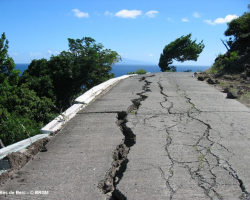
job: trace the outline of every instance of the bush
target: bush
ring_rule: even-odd
[[[220,53],[217,57],[214,64],[207,70],[205,71],[208,73],[212,73],[212,74],[216,73],[224,68],[225,66],[223,56],[224,58],[224,55]]]
[[[235,52],[231,52],[229,58],[227,57],[225,57],[226,62],[229,63],[234,62],[237,58],[239,56],[239,52],[237,51],[233,51]]]
[[[238,56],[239,56],[239,52],[238,51],[234,51],[229,54],[224,54],[226,55],[220,54],[219,54],[215,61],[215,62],[212,67],[208,70],[206,70],[210,73],[216,73],[229,67],[231,63],[232,63],[237,60]]]
[[[176,72],[173,70],[165,70],[167,71],[163,71],[166,72]]]
[[[4,145],[7,146],[33,136],[39,134],[42,127],[42,123],[38,123],[34,120],[33,119],[25,118],[17,113],[13,113],[8,116],[7,120],[1,122],[0,131],[0,137]]]
[[[182,72],[192,72],[192,70],[188,69],[189,70],[185,70]]]
[[[146,70],[142,69],[137,69],[137,71],[135,72],[129,72],[127,73],[128,75],[133,74],[146,74],[148,72]]]

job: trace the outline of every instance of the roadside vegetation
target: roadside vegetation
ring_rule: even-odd
[[[71,106],[75,98],[82,94],[87,90],[115,76],[109,73],[112,65],[120,60],[118,53],[109,49],[105,49],[102,44],[97,44],[94,39],[87,37],[80,39],[68,39],[69,47],[68,51],[63,51],[57,56],[52,55],[49,60],[45,59],[33,60],[20,77],[20,70],[15,69],[15,65],[13,59],[8,56],[9,41],[6,39],[5,32],[0,37],[0,138],[3,144],[6,146],[40,133],[40,129],[58,115]]]
[[[126,73],[129,75],[134,74],[145,74],[148,72],[146,70],[142,69],[136,69],[138,70],[134,72],[130,72]]]
[[[219,87],[222,91],[227,92],[232,92],[233,96],[245,105],[250,107],[250,3],[248,6],[248,11],[238,18],[233,20],[227,24],[228,26],[224,34],[225,36],[229,37],[226,41],[221,40],[223,44],[227,48],[227,52],[224,54],[219,54],[215,60],[214,64],[200,76],[212,84],[214,84]]]
[[[175,70],[166,70],[163,72],[176,72],[176,68]]]

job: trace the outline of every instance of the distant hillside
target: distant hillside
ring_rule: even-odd
[[[137,60],[132,60],[125,58],[122,57],[122,61],[120,61],[114,65],[156,65],[156,63],[150,62],[141,61]]]

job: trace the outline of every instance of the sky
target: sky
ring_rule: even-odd
[[[34,59],[39,59],[44,58],[49,59],[52,54],[56,55],[62,50],[68,51],[68,38],[76,39],[86,37],[90,37],[95,39],[96,43],[102,43],[105,48],[115,51],[125,58],[133,60],[138,60],[148,62],[154,64],[158,64],[160,56],[165,45],[184,35],[191,33],[193,41],[195,38],[199,43],[202,39],[206,46],[196,62],[192,61],[188,61],[183,63],[175,62],[173,64],[198,65],[211,66],[219,53],[225,53],[226,49],[220,39],[229,39],[224,34],[228,22],[248,11],[247,6],[250,0],[137,0],[47,0],[0,0],[0,35],[4,32],[9,42],[9,56],[13,58],[16,63],[29,63]]]

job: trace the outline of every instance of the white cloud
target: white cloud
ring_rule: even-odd
[[[149,11],[146,13],[147,16],[151,18],[156,17],[154,16],[160,12],[153,10]]]
[[[153,57],[153,54],[149,54],[150,57]]]
[[[88,16],[90,15],[86,12],[87,13],[81,12],[77,9],[73,9],[72,11],[73,11],[75,16],[79,18],[85,17],[86,18],[90,17]]]
[[[185,22],[189,22],[189,21],[187,18],[183,18],[182,21]]]
[[[193,15],[194,17],[199,18],[200,16],[201,15],[197,12],[194,12]]]
[[[124,9],[120,11],[115,14],[115,16],[125,18],[135,18],[140,15],[142,14],[142,12],[138,10],[128,10]]]
[[[173,21],[171,22],[175,21],[171,19],[173,18],[167,18],[168,21]]]
[[[43,54],[41,52],[37,52],[35,53],[29,52],[30,56],[32,57],[41,56]]]
[[[106,16],[113,16],[113,13],[108,11],[107,11],[103,14]]]
[[[18,54],[16,53],[10,53],[11,56],[18,56]]]
[[[234,19],[238,18],[238,16],[236,15],[228,15],[224,18],[218,18],[215,20],[214,21],[210,20],[205,20],[203,21],[211,25],[221,24],[229,22],[233,20]]]
[[[50,54],[55,54],[53,55],[60,54],[60,51],[54,51],[54,52],[50,50],[46,51]]]
[[[215,23],[210,20],[204,20],[204,22],[206,22],[208,24],[213,25],[217,25]]]

